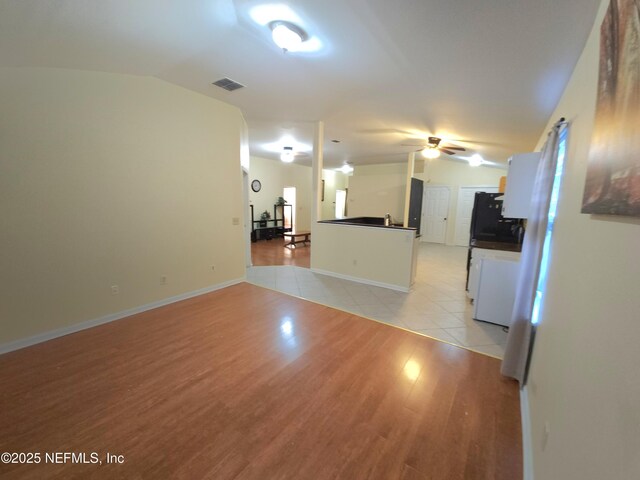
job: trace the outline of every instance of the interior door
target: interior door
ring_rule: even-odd
[[[334,214],[335,219],[341,219],[345,218],[346,204],[346,198],[347,192],[344,190],[337,189],[336,192],[335,213]]]
[[[470,226],[473,209],[475,193],[477,192],[498,193],[498,187],[461,187],[459,191],[455,224],[455,245],[468,246],[470,239]]]
[[[422,233],[422,241],[436,243],[445,243],[449,208],[450,194],[450,188],[445,186],[441,187],[433,187],[429,186],[425,190],[423,210],[424,227]]]

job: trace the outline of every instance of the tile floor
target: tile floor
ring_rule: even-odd
[[[314,273],[308,269],[294,266],[260,266],[247,269],[247,282],[299,297],[403,328],[495,357],[502,358],[508,333],[502,327],[472,320],[473,305],[467,299],[465,291],[467,248],[424,243],[420,247],[416,280],[410,292],[404,293]]]

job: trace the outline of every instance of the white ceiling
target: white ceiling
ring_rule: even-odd
[[[532,150],[560,96],[591,29],[600,0],[294,0],[287,3],[303,21],[305,30],[321,39],[325,47],[316,54],[285,54],[271,42],[269,30],[254,23],[248,14],[252,6],[278,2],[239,0],[0,0],[0,66],[46,66],[150,75],[240,107],[249,126],[251,154],[274,158],[278,155],[266,151],[262,145],[278,141],[282,135],[290,135],[303,144],[312,145],[313,124],[320,119],[326,123],[325,164],[337,166],[347,161],[357,164],[403,161],[412,147],[401,146],[410,139],[435,134],[483,155],[489,161],[504,162],[511,153]],[[229,93],[210,84],[226,76],[247,86],[243,89]]]

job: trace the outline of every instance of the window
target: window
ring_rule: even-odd
[[[566,148],[568,129],[564,128],[560,134],[558,146],[558,158],[553,183],[548,215],[548,221],[545,236],[540,267],[540,273],[538,279],[531,320],[532,325],[536,325],[539,321],[540,310],[544,297],[544,293],[546,285],[548,269],[550,260],[550,251],[552,236],[557,209],[562,175],[566,153]]]

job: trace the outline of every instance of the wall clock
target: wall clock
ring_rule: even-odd
[[[252,181],[251,186],[252,190],[255,192],[259,192],[261,189],[261,182],[258,180],[256,179]]]

